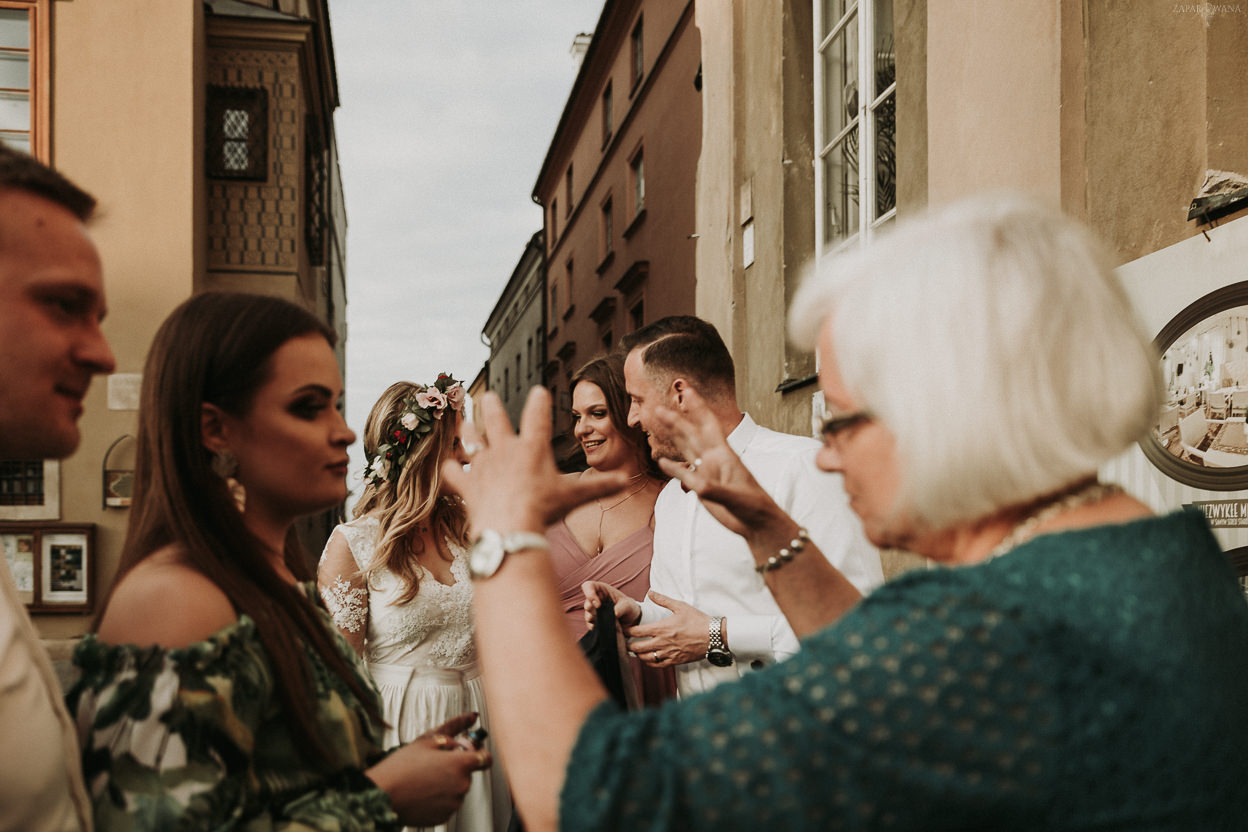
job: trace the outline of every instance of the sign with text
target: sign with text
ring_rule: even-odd
[[[1248,498],[1239,500],[1193,501],[1191,505],[1200,508],[1205,514],[1212,527],[1248,527]]]

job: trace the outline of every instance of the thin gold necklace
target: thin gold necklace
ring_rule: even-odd
[[[611,505],[604,508],[600,500],[594,499],[600,510],[600,515],[596,543],[596,555],[601,555],[604,549],[603,542],[603,523],[607,512],[623,504],[648,486],[647,482],[643,481],[639,486],[624,497]],[[644,471],[630,478],[630,483],[638,480],[642,480],[646,476]]]
[[[1037,528],[1044,522],[1062,513],[1087,504],[1098,502],[1108,497],[1121,493],[1123,489],[1117,484],[1102,484],[1093,480],[1054,500],[1041,505],[1034,512],[1017,523],[1006,536],[987,555],[984,562],[990,561],[1016,548],[1036,536]]]

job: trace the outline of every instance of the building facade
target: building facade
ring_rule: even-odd
[[[545,248],[543,232],[538,231],[529,240],[499,299],[487,320],[482,334],[490,349],[490,356],[483,371],[486,377],[485,389],[496,392],[502,400],[511,423],[518,426],[526,395],[531,387],[542,383],[542,373],[546,362],[544,328]]]
[[[607,0],[533,189],[533,198],[543,206],[546,249],[546,363],[543,380],[553,393],[555,453],[564,467],[578,466],[578,450],[571,435],[569,378],[582,363],[614,347],[622,335],[668,314],[692,314],[695,309],[695,252],[697,241],[695,194],[703,116],[700,38],[694,20],[694,3]]]
[[[229,289],[275,294],[305,305],[329,322],[345,340],[345,222],[332,119],[338,100],[326,0],[212,0],[190,3],[143,0],[105,4],[39,0],[0,0],[0,45],[9,66],[20,63],[19,88],[6,87],[0,139],[31,150],[95,195],[100,203],[91,231],[103,259],[110,314],[103,327],[117,357],[117,373],[92,385],[82,420],[83,441],[76,455],[60,463],[39,463],[38,493],[6,462],[0,496],[0,523],[15,523],[21,534],[54,534],[58,523],[93,527],[94,538],[81,566],[94,603],[102,599],[115,574],[128,518],[126,497],[143,364],[155,330],[173,308],[198,291]],[[91,623],[91,611],[58,612],[55,600],[37,607],[33,618],[46,638],[81,635]],[[299,528],[309,549],[319,551],[333,517],[314,518]]]
[[[1248,545],[1248,441],[1237,438],[1248,407],[1248,316],[1248,283],[1242,278],[1248,240],[1248,85],[1243,44],[1248,42],[1248,10],[1237,4],[1134,4],[1039,0],[1010,4],[967,3],[752,0],[696,8],[703,49],[704,119],[698,182],[697,311],[724,330],[737,359],[741,405],[769,425],[793,432],[809,432],[823,407],[813,383],[814,361],[784,343],[784,317],[801,277],[847,247],[868,245],[894,221],[975,193],[1006,189],[1032,194],[1087,222],[1114,250],[1125,286],[1162,353],[1169,401],[1154,436],[1103,472],[1163,512],[1194,501],[1221,513],[1219,537],[1232,552]]]

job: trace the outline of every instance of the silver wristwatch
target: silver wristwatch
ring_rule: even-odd
[[[733,664],[735,660],[733,653],[727,649],[722,637],[722,627],[723,617],[712,617],[710,620],[708,650],[705,658],[711,664],[718,667],[727,667]]]
[[[474,580],[488,578],[497,572],[506,556],[514,552],[529,549],[550,550],[545,536],[533,532],[521,531],[503,534],[491,529],[485,529],[473,544],[468,556],[469,574]]]

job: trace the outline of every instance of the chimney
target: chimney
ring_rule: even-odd
[[[592,40],[592,34],[583,32],[575,35],[570,51],[575,67],[579,71],[580,66]]]

